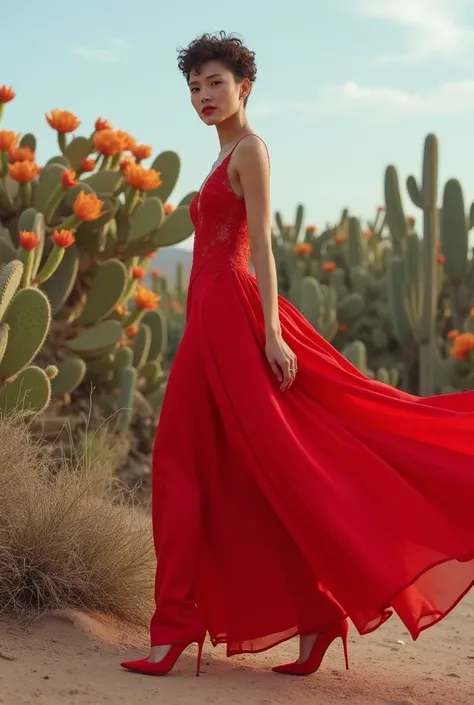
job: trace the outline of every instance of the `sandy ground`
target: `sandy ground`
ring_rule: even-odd
[[[474,594],[466,599],[446,620],[422,635],[416,644],[410,641],[402,625],[394,617],[375,634],[360,639],[353,631],[350,639],[351,671],[345,671],[340,646],[332,646],[319,673],[307,678],[280,676],[269,672],[270,666],[294,658],[296,646],[293,641],[265,654],[226,659],[222,650],[206,646],[203,675],[198,680],[194,674],[194,648],[190,648],[181,659],[172,674],[163,678],[146,677],[127,672],[119,667],[120,659],[140,657],[146,654],[146,635],[107,619],[76,613],[52,614],[27,629],[7,620],[0,621],[0,703],[12,705],[100,705],[108,703],[131,705],[286,705],[292,700],[301,705],[472,705],[474,700]]]

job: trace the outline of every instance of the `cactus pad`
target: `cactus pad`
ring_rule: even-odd
[[[90,138],[86,138],[82,136],[79,136],[72,139],[67,146],[64,153],[64,156],[67,160],[71,168],[78,172],[83,160],[89,157],[89,156],[94,150],[94,146],[92,141]]]
[[[146,325],[151,330],[151,341],[148,356],[148,360],[160,359],[165,355],[168,345],[168,330],[166,316],[158,309],[153,311],[148,311],[142,319],[142,323]]]
[[[198,194],[198,192],[196,191],[192,191],[184,196],[179,203],[179,206],[189,206],[194,199]]]
[[[147,362],[139,371],[140,379],[144,392],[147,395],[152,393],[161,386],[164,378],[164,374],[160,362],[156,360]]]
[[[82,357],[92,357],[113,349],[121,339],[122,335],[122,326],[118,321],[108,320],[100,323],[87,330],[76,338],[68,342],[68,346],[71,351]]]
[[[16,293],[5,315],[5,322],[10,325],[9,340],[6,352],[0,364],[0,378],[6,379],[16,374],[33,360],[42,346],[49,330],[51,319],[51,309],[47,296],[37,289],[26,288]]]
[[[175,245],[185,240],[192,235],[194,228],[189,212],[188,207],[180,206],[166,218],[160,228],[153,233],[150,240],[153,248]]]
[[[0,415],[7,416],[16,410],[35,414],[39,413],[47,407],[51,398],[51,384],[49,378],[43,370],[35,366],[31,366],[25,368],[10,382],[5,385],[0,391]]]
[[[36,209],[38,211],[44,212],[52,193],[61,182],[61,176],[64,170],[62,165],[55,163],[44,168],[40,175],[34,194],[33,202]]]
[[[74,244],[66,249],[62,261],[57,269],[50,278],[41,284],[41,289],[48,297],[50,301],[53,314],[56,314],[62,307],[66,301],[74,286],[79,268],[79,258],[77,246]]]
[[[4,319],[5,313],[13,298],[21,282],[23,271],[23,264],[18,260],[13,260],[0,268],[0,322]]]
[[[128,238],[128,242],[132,242],[147,237],[160,227],[164,217],[163,205],[161,200],[155,197],[151,197],[146,200],[136,208],[131,219],[131,223]]]
[[[7,349],[10,326],[6,323],[0,325],[0,364]]]
[[[84,361],[79,358],[71,358],[62,362],[58,366],[58,373],[51,383],[51,391],[53,397],[61,397],[68,393],[72,393],[80,384],[84,378],[86,373],[86,365]]]
[[[94,277],[91,289],[87,297],[87,301],[78,322],[88,325],[98,322],[106,317],[111,313],[122,298],[126,288],[128,280],[128,274],[125,266],[119,259],[110,259],[99,267]]]
[[[122,178],[122,175],[121,171],[103,170],[82,179],[81,183],[85,183],[93,189],[97,194],[104,195],[112,195],[118,187]]]
[[[22,148],[29,148],[35,154],[37,147],[37,142],[35,136],[31,133],[25,133],[21,139],[19,145]]]
[[[163,203],[167,201],[176,185],[180,172],[181,164],[179,156],[175,151],[165,151],[158,155],[152,164],[152,168],[156,171],[160,173],[162,183],[156,190],[149,192],[149,197],[157,196]]]
[[[147,362],[151,345],[152,334],[150,329],[146,324],[142,324],[135,339],[133,357],[133,365],[138,369]]]

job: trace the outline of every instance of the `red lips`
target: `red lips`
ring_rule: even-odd
[[[208,115],[212,113],[216,110],[216,108],[212,106],[207,106],[203,108],[201,112],[204,115]]]

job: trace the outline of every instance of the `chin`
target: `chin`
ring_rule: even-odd
[[[214,126],[218,124],[223,121],[219,115],[210,115],[208,116],[201,116],[201,118],[205,125],[210,126]]]

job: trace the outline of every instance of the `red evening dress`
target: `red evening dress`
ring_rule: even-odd
[[[156,610],[151,623],[151,645],[185,643],[205,625],[214,645],[225,643],[228,655],[265,650],[297,634],[321,632],[348,616],[361,635],[376,629],[395,611],[414,639],[445,616],[474,584],[474,393],[418,398],[365,377],[328,343],[289,302],[279,297],[279,312],[284,339],[297,356],[299,370],[292,388],[282,393],[264,354],[264,318],[256,280],[249,270],[249,243],[244,200],[232,191],[227,174],[231,152],[212,173],[191,205],[195,240],[186,329],[171,370],[158,427],[153,460],[153,523],[157,557]]]

